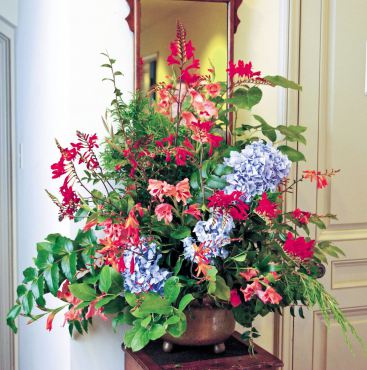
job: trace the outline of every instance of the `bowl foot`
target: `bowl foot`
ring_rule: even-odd
[[[173,346],[173,344],[172,343],[168,341],[164,341],[163,344],[163,346],[162,347],[164,352],[168,353],[172,352]]]
[[[214,353],[219,354],[225,352],[226,348],[224,343],[223,342],[215,345],[214,346]]]

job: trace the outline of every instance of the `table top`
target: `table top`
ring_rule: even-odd
[[[229,369],[236,370],[241,370],[281,368],[283,364],[278,358],[256,345],[255,346],[255,355],[249,355],[247,346],[241,338],[240,334],[235,332],[232,336],[226,343],[226,353],[218,354],[213,353],[213,346],[203,347],[197,347],[175,346],[171,353],[165,353],[162,349],[162,341],[157,341],[149,343],[143,350],[134,353],[129,349],[124,349],[127,355],[137,363],[142,370],[166,370],[170,369],[189,370]]]

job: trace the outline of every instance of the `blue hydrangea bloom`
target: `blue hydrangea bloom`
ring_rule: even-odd
[[[245,193],[245,199],[248,203],[255,195],[261,194],[266,191],[274,191],[281,181],[289,174],[291,167],[291,163],[286,155],[282,154],[279,150],[273,147],[270,143],[266,144],[261,141],[257,141],[245,147],[241,152],[232,151],[229,158],[225,158],[224,163],[233,168],[233,173],[225,176],[228,184],[224,190],[229,194],[236,189]]]
[[[124,290],[134,293],[149,292],[154,292],[162,294],[163,292],[164,283],[171,274],[168,270],[159,267],[158,263],[162,256],[156,249],[156,243],[148,243],[143,237],[140,244],[136,249],[137,254],[132,251],[128,250],[124,252],[124,261],[127,268],[122,274],[124,279]],[[131,275],[130,270],[131,260],[133,257],[135,261],[134,271]]]
[[[226,245],[230,244],[230,232],[235,226],[232,217],[228,215],[224,216],[219,214],[214,214],[206,221],[199,221],[197,222],[193,231],[196,235],[196,239],[188,237],[182,240],[184,247],[184,256],[185,258],[195,262],[195,252],[193,245],[197,243],[205,243],[205,246],[210,249],[207,257],[209,261],[216,257],[220,257],[224,259],[228,256],[228,251],[222,247]]]

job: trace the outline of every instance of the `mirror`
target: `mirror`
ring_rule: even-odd
[[[202,73],[212,67],[212,61],[215,68],[217,80],[227,80],[226,70],[229,60],[233,59],[233,46],[234,34],[240,21],[237,16],[237,10],[243,0],[127,0],[130,6],[131,11],[126,20],[134,33],[135,59],[135,88],[146,92],[158,82],[164,80],[166,75],[171,74],[171,69],[167,64],[166,59],[170,52],[169,43],[176,37],[176,25],[177,19],[185,26],[188,35],[196,49],[196,57],[200,59]]]

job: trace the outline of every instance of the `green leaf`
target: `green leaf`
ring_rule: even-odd
[[[26,295],[22,296],[21,302],[23,310],[26,315],[29,315],[31,312],[33,308],[33,296],[32,291],[28,291]]]
[[[111,275],[111,285],[109,289],[109,292],[114,294],[121,293],[123,289],[123,279],[121,274],[117,272],[114,268],[111,267],[110,271]]]
[[[149,315],[141,321],[141,326],[145,328],[147,328],[150,323],[152,319],[151,315]]]
[[[190,180],[190,187],[195,190],[198,190],[200,187],[200,177],[198,172],[196,171],[192,173]]]
[[[231,258],[233,260],[237,262],[244,262],[246,260],[247,256],[247,254],[245,253],[241,253],[243,254],[240,254],[236,256]]]
[[[56,240],[55,244],[53,246],[52,250],[54,254],[61,255],[65,253],[69,253],[73,251],[73,243],[71,239],[61,236],[59,236]]]
[[[132,293],[128,292],[125,292],[125,298],[127,302],[131,307],[135,307],[136,306],[138,301],[136,295]]]
[[[202,176],[204,179],[208,178],[213,167],[213,161],[209,160],[205,160],[203,163],[201,171],[202,175]]]
[[[59,268],[57,264],[52,264],[54,265],[49,265],[44,271],[44,277],[47,285],[51,293],[55,296],[57,296],[57,292],[59,287]]]
[[[239,108],[249,110],[251,110],[252,107],[260,102],[262,97],[262,91],[256,86],[254,86],[249,89],[240,88],[236,90],[231,98],[227,99],[227,102],[233,104]]]
[[[27,290],[27,287],[25,285],[21,284],[22,285],[18,285],[17,290],[17,296],[20,297],[26,294]]]
[[[170,303],[164,298],[162,298],[159,294],[153,293],[145,293],[140,296],[141,302],[140,306],[135,310],[131,312],[135,317],[144,317],[149,314],[153,313],[165,315],[169,315],[172,311],[172,307]]]
[[[287,156],[289,160],[293,162],[304,161],[306,160],[304,155],[300,152],[288,146],[284,145],[282,145],[277,148],[279,151]]]
[[[218,164],[215,168],[214,170],[214,174],[218,176],[222,176],[227,175],[233,172],[233,169],[230,167],[223,164]]]
[[[33,281],[31,285],[31,288],[32,292],[37,304],[42,307],[44,307],[46,303],[44,297],[43,298],[44,292],[44,277],[41,275],[38,279]]]
[[[35,265],[40,269],[45,269],[48,264],[53,262],[53,258],[51,253],[49,251],[42,249],[40,250],[39,250],[37,254],[37,258],[35,260]]]
[[[217,276],[216,279],[216,288],[214,294],[216,297],[220,299],[225,301],[229,301],[230,295],[230,289],[227,285],[225,281],[221,276]]]
[[[156,340],[163,336],[166,332],[166,331],[163,326],[164,325],[158,324],[153,324],[149,331],[150,335],[150,340]]]
[[[69,281],[73,281],[75,277],[76,274],[77,256],[75,252],[66,255],[62,258],[61,263],[61,267],[62,271],[66,277]]]
[[[37,276],[37,270],[35,268],[29,267],[23,271],[24,280],[22,281],[25,283],[33,281]]]
[[[116,299],[116,296],[114,295],[112,296],[106,296],[98,300],[98,301],[95,306],[96,309],[97,307],[97,309],[102,307],[110,302],[115,299]]]
[[[193,295],[191,294],[185,294],[180,301],[178,309],[181,311],[184,311],[187,306],[195,299]]]
[[[97,295],[94,289],[88,285],[84,283],[81,283],[77,284],[73,284],[69,286],[69,289],[72,294],[76,297],[84,301],[90,301],[94,300],[97,296]]]
[[[146,346],[149,342],[150,341],[150,337],[149,330],[146,329],[142,327],[140,327],[136,332],[131,342],[131,348],[133,352],[139,351],[140,350]]]
[[[181,240],[191,235],[191,230],[189,227],[185,226],[179,226],[178,228],[171,233],[171,237],[177,240]]]
[[[227,185],[227,181],[223,178],[219,177],[215,175],[211,175],[207,180],[206,184],[209,188],[216,189],[222,189]]]
[[[306,140],[304,136],[301,133],[305,131],[307,127],[301,126],[290,125],[288,126],[280,125],[275,128],[280,132],[280,133],[284,135],[286,140],[288,141],[295,142],[302,142],[300,143],[306,144]]]
[[[101,271],[100,273],[99,284],[99,289],[103,292],[107,293],[111,286],[112,282],[111,271],[112,267],[108,266],[104,266]]]
[[[275,129],[265,121],[262,117],[257,115],[253,115],[253,116],[261,125],[261,130],[263,135],[273,142],[275,142],[277,138],[277,135]]]
[[[6,322],[7,320],[7,325],[11,328],[14,333],[17,333],[17,328],[15,324],[15,321],[16,319],[19,315],[21,311],[21,306],[17,304],[15,304],[9,311],[7,315]]]
[[[81,221],[87,218],[89,211],[83,208],[80,208],[74,215],[74,222],[76,223]]]
[[[186,331],[187,325],[186,317],[184,313],[178,310],[175,310],[175,311],[180,318],[180,321],[173,325],[169,325],[167,329],[167,332],[173,336],[175,337],[179,337]]]
[[[170,303],[175,303],[180,292],[181,286],[179,282],[179,278],[176,276],[172,276],[165,282],[164,289],[164,296],[166,300]]]
[[[273,84],[273,85],[296,90],[302,90],[302,87],[298,84],[294,82],[289,80],[284,77],[277,75],[273,76],[265,76],[264,79],[268,81]]]

